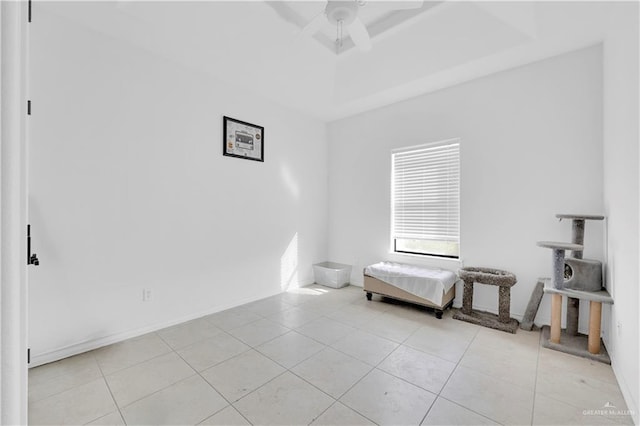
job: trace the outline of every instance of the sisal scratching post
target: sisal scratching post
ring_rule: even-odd
[[[463,297],[462,312],[468,315],[471,314],[473,302],[473,292],[474,288],[473,285],[473,281],[469,281],[465,280],[464,283],[463,293]]]
[[[510,319],[510,287],[504,286],[499,286],[499,321],[502,323],[509,323]]]
[[[588,349],[589,353],[594,354],[598,354],[600,350],[601,317],[602,303],[595,301],[590,301],[589,325],[588,344]]]
[[[562,295],[558,294],[553,294],[551,302],[551,328],[550,341],[553,343],[560,343],[561,331],[562,305]]]
[[[570,335],[576,336],[578,335],[579,311],[580,300],[578,298],[568,297],[567,304],[567,320],[566,333]],[[572,222],[572,243],[582,245],[584,244],[584,239],[585,219],[574,219]],[[583,250],[573,250],[571,256],[578,259],[582,259],[583,255]]]

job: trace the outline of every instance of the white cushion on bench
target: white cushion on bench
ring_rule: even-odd
[[[382,262],[365,267],[364,273],[417,296],[430,300],[439,305],[442,304],[442,298],[444,293],[448,292],[458,279],[455,273],[445,269],[441,269],[391,262]]]

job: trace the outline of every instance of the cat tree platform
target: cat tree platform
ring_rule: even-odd
[[[515,333],[519,325],[518,321],[510,317],[510,288],[517,283],[516,276],[510,272],[492,268],[474,267],[464,267],[457,272],[459,276],[464,282],[464,287],[462,305],[462,309],[454,314],[453,318],[479,325],[511,333]],[[474,283],[496,286],[498,287],[498,305],[499,313],[497,316],[488,312],[473,310],[473,295]]]

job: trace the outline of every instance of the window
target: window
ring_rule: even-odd
[[[459,215],[460,161],[459,139],[417,146],[392,151],[392,244],[394,252],[430,255],[453,258],[459,258]]]

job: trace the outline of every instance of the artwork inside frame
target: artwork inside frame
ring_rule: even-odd
[[[253,124],[225,116],[223,116],[223,155],[257,161],[264,162],[264,127]]]

